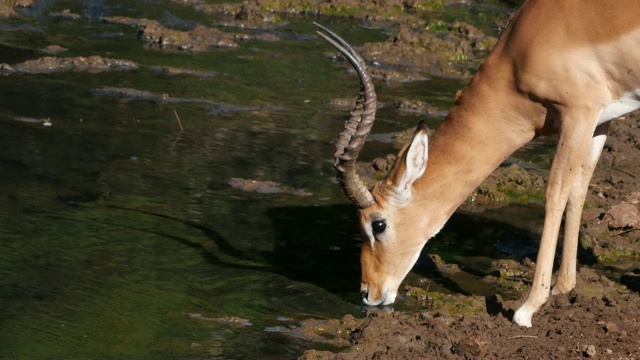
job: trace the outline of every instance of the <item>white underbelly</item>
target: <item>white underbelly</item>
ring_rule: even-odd
[[[608,105],[603,109],[598,120],[598,124],[601,124],[636,110],[640,108],[640,88],[631,92],[624,94],[619,100]]]

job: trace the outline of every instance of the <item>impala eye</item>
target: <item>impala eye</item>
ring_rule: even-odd
[[[373,222],[372,223],[372,229],[374,233],[378,234],[384,232],[386,229],[387,225],[385,220],[378,220]]]

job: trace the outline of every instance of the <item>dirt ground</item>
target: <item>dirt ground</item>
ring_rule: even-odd
[[[589,192],[583,217],[578,283],[576,289],[568,295],[554,296],[533,319],[533,328],[523,328],[511,323],[511,317],[522,301],[505,301],[498,296],[486,297],[451,296],[444,300],[441,294],[430,293],[423,289],[405,287],[402,301],[419,301],[425,310],[417,313],[374,311],[364,319],[344,318],[333,329],[333,334],[349,341],[350,346],[342,352],[308,350],[300,359],[550,359],[586,358],[607,359],[640,359],[640,268],[636,268],[640,249],[640,226],[638,213],[640,166],[640,116],[634,115],[614,123]],[[511,282],[522,285],[523,299],[529,285],[535,259],[525,259],[522,264],[506,262],[497,266],[496,277],[506,279],[513,278],[513,272],[521,271],[519,279]],[[620,277],[611,279],[598,273],[585,263],[618,270],[631,269]]]

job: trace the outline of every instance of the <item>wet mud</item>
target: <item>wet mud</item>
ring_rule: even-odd
[[[128,60],[107,58],[95,55],[97,56],[79,57],[69,57],[59,58],[61,57],[48,56],[12,65],[4,63],[0,65],[0,74],[6,75],[13,74],[31,74],[48,73],[70,71],[98,73],[98,72],[117,71],[128,71],[138,69],[138,64]],[[47,51],[55,51],[58,49],[49,47]]]
[[[161,25],[157,20],[141,19],[137,19],[125,17],[102,17],[101,20],[108,23],[123,24],[131,26],[135,28],[138,36],[144,45],[151,49],[161,50],[170,52],[175,51],[187,51],[196,52],[205,51],[211,47],[230,48],[234,48],[238,46],[238,41],[243,40],[278,41],[277,35],[267,33],[255,35],[225,32],[217,29],[199,25],[188,31],[184,31],[168,28]]]
[[[231,187],[242,191],[259,193],[264,194],[285,193],[300,196],[311,196],[313,194],[306,190],[293,188],[271,181],[265,181],[237,178],[233,178],[229,179],[228,183]]]

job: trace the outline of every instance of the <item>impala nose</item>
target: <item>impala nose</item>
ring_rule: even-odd
[[[371,299],[370,296],[371,295],[368,289],[369,288],[365,288],[361,290],[360,294],[362,298],[364,305],[369,306],[377,306],[381,305],[384,301],[386,296],[384,296],[380,299]]]
[[[387,289],[376,297],[376,291],[371,292],[368,287],[364,286],[361,289],[360,294],[364,305],[369,306],[378,306],[389,305],[394,302],[396,297],[396,293],[391,291]]]

